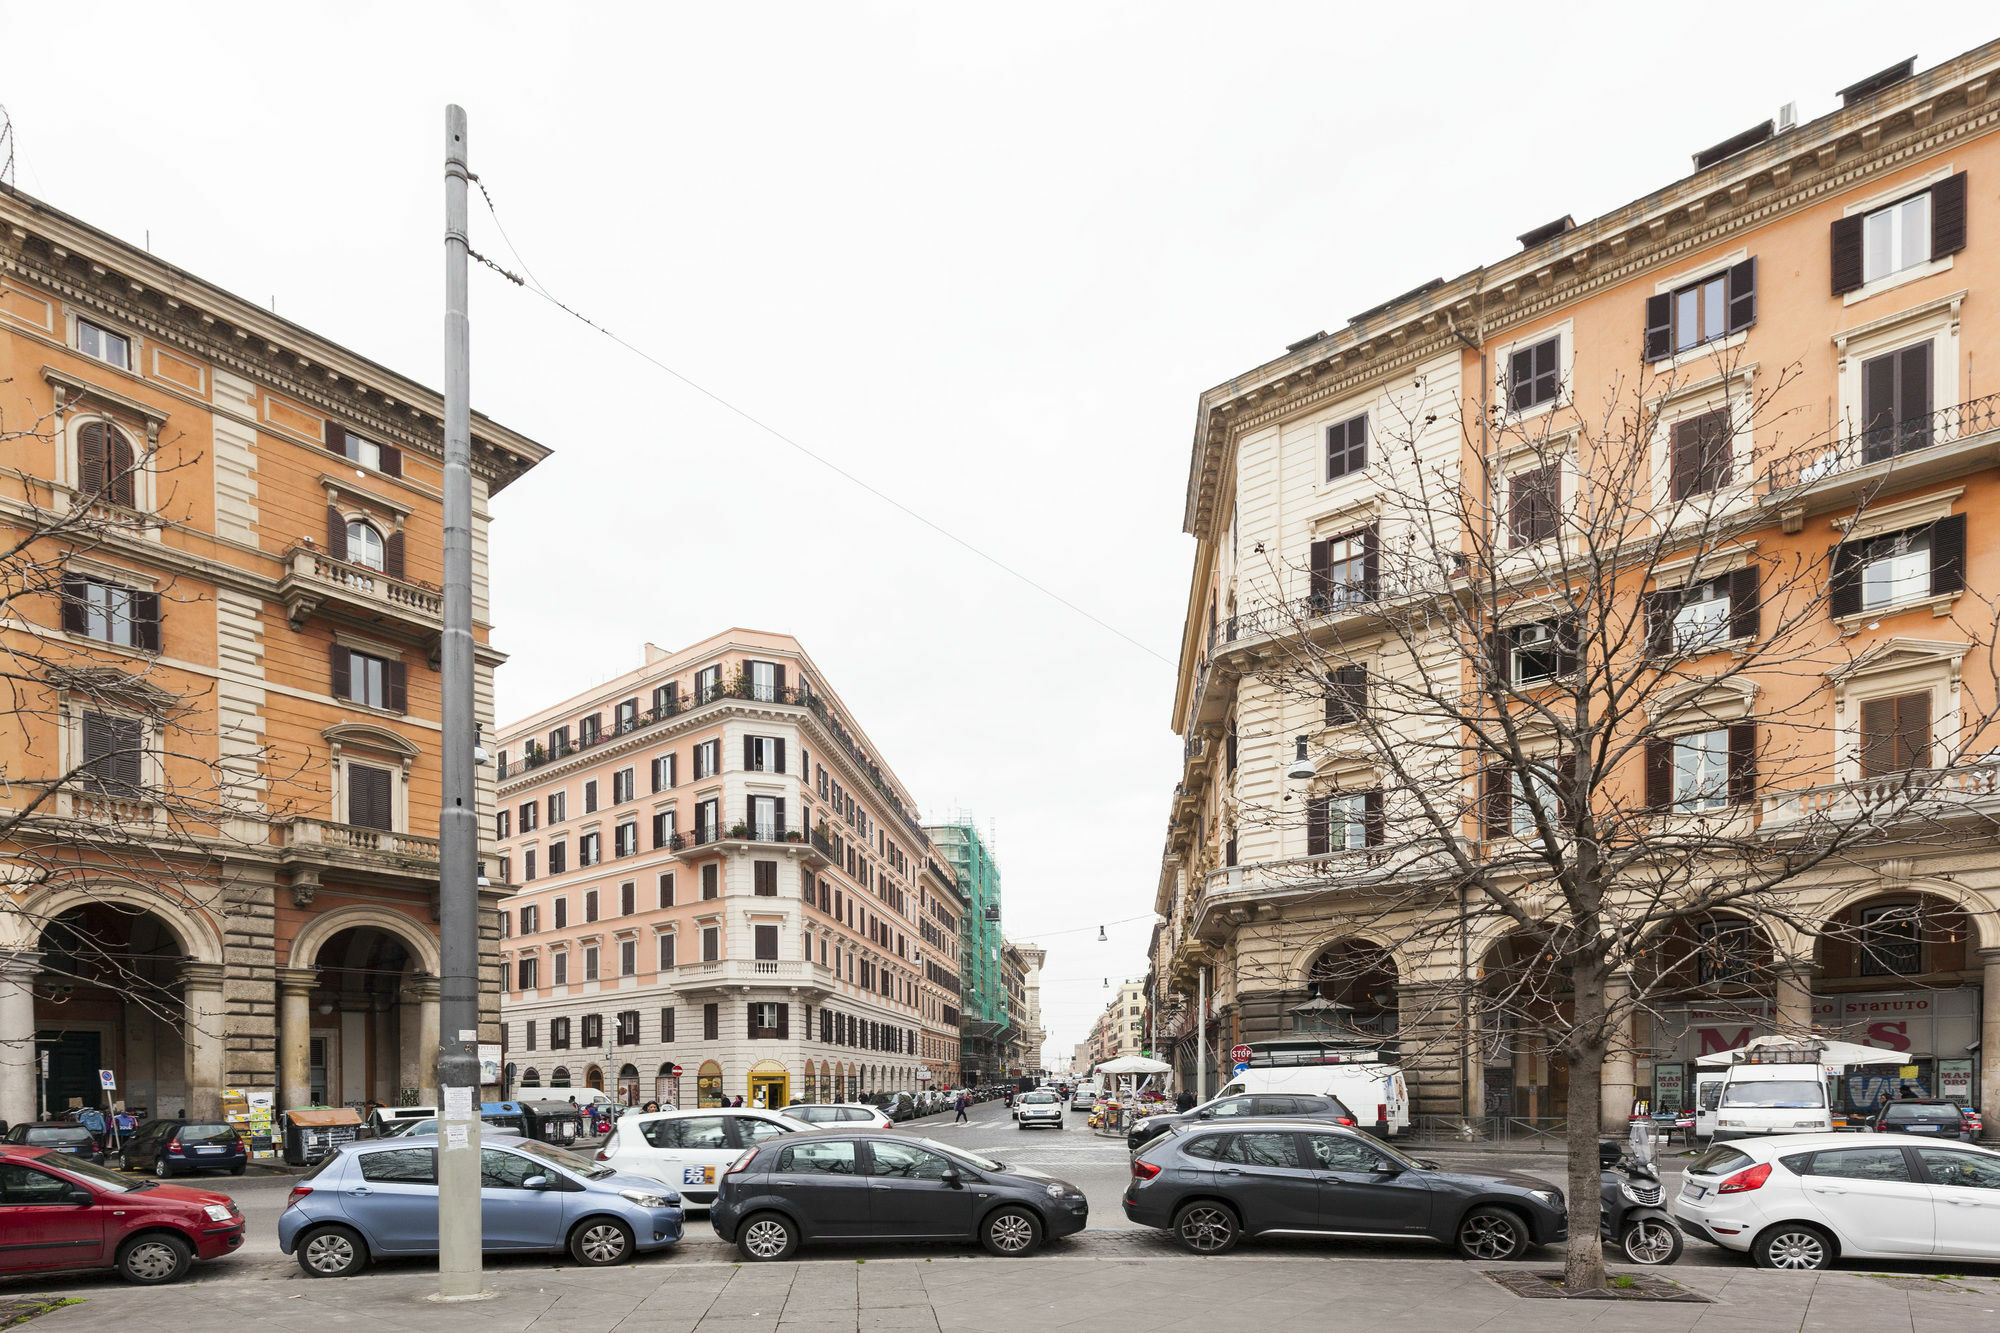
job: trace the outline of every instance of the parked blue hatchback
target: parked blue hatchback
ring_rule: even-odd
[[[618,1172],[558,1147],[511,1136],[481,1149],[481,1190],[484,1251],[567,1251],[580,1266],[603,1266],[629,1261],[633,1256],[678,1243],[684,1230],[680,1195],[653,1179]],[[279,1221],[279,1244],[312,1277],[343,1277],[361,1272],[374,1257],[435,1255],[438,1250],[437,1136],[405,1137],[347,1145],[309,1171],[293,1189]]]

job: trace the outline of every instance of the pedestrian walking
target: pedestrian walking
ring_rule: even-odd
[[[1177,1112],[1185,1113],[1191,1110],[1195,1105],[1196,1101],[1193,1095],[1184,1088],[1177,1095],[1175,1103]]]
[[[954,1123],[968,1123],[967,1109],[968,1100],[964,1093],[960,1092],[955,1099],[955,1118]]]

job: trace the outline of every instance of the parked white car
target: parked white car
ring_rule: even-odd
[[[1020,1129],[1025,1130],[1033,1126],[1050,1126],[1060,1130],[1064,1128],[1065,1108],[1054,1092],[1034,1091],[1018,1095],[1015,1099],[1014,1115]]]
[[[1957,1259],[2000,1262],[2000,1153],[1967,1144],[1915,1141],[1908,1135],[1843,1134],[1787,1135],[1741,1140],[1713,1147],[1687,1169],[1672,1210],[1684,1232],[1727,1249],[1748,1253],[1759,1266],[1786,1269],[1820,1269],[1840,1259]]]
[[[619,1171],[655,1178],[679,1191],[686,1206],[704,1207],[713,1201],[720,1176],[739,1156],[765,1139],[814,1129],[812,1125],[781,1113],[748,1108],[706,1108],[629,1115],[621,1119],[595,1153],[595,1159]]]
[[[879,1107],[856,1103],[837,1103],[833,1104],[799,1104],[788,1107],[781,1113],[786,1117],[804,1122],[815,1128],[849,1127],[876,1130],[888,1130],[894,1128],[893,1122]]]

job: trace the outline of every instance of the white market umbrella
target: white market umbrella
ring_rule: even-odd
[[[1836,1040],[1812,1039],[1812,1043],[1820,1048],[1820,1062],[1823,1067],[1847,1067],[1892,1064],[1904,1065],[1914,1058],[1909,1052]],[[1704,1068],[1733,1065],[1741,1053],[1773,1046],[1794,1046],[1805,1044],[1798,1038],[1774,1033],[1753,1038],[1742,1047],[1700,1056],[1696,1063]]]
[[[1169,1073],[1172,1067],[1164,1062],[1137,1055],[1125,1055],[1105,1062],[1097,1066],[1095,1072],[1117,1076],[1126,1075],[1147,1075]]]

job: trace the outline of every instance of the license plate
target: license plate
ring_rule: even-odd
[[[710,1185],[714,1183],[714,1167],[710,1166],[684,1167],[681,1184],[686,1185]]]
[[[1910,1132],[1929,1133],[1933,1133],[1938,1132],[1939,1127],[1934,1125],[1920,1125],[1909,1126]]]
[[[1688,1184],[1684,1186],[1684,1196],[1698,1201],[1706,1195],[1706,1187]]]
[[[196,1151],[200,1153],[219,1153],[225,1150],[221,1147],[197,1147]]]

